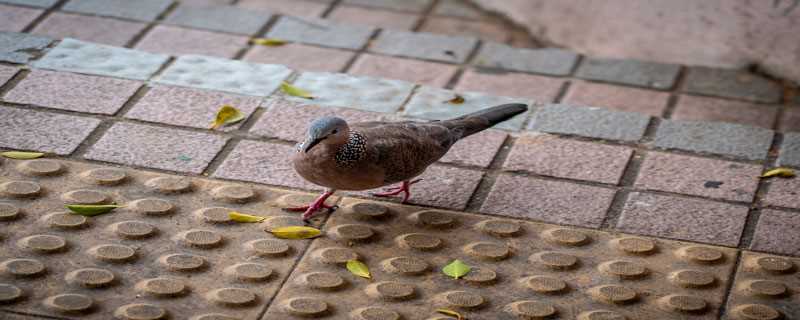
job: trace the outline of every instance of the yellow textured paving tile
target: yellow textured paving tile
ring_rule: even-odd
[[[797,319],[800,315],[800,268],[800,258],[791,258],[745,251],[742,255],[723,319],[730,320],[760,320]]]

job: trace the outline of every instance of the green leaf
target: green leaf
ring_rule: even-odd
[[[307,239],[316,237],[320,235],[321,231],[315,228],[304,226],[288,226],[286,227],[281,227],[268,231],[278,238],[289,239]]]
[[[3,157],[14,159],[22,160],[35,159],[44,156],[44,153],[36,152],[11,151],[6,151],[8,152],[4,152],[0,153]]]
[[[255,45],[270,46],[280,46],[284,45],[288,43],[286,40],[274,38],[256,38],[252,40],[251,39],[251,43]]]
[[[121,205],[92,205],[74,204],[72,205],[65,205],[65,207],[75,214],[86,216],[94,216],[104,214],[112,211],[117,208],[125,207]]]
[[[241,213],[233,211],[232,211],[228,213],[229,218],[234,221],[244,223],[256,223],[264,221],[266,218],[264,217],[246,214]]]
[[[795,173],[792,169],[788,168],[775,168],[764,173],[761,177],[764,178],[774,177],[774,176],[787,178],[794,177]]]
[[[281,90],[287,94],[291,96],[293,96],[308,99],[314,99],[314,98],[311,94],[311,93],[305,90],[294,86],[284,81],[284,82],[281,83]]]
[[[234,107],[229,105],[223,105],[218,111],[216,115],[215,120],[212,122],[211,129],[216,129],[221,126],[226,125],[232,124],[240,121],[244,119],[244,114]]]
[[[471,271],[471,266],[467,265],[461,261],[456,259],[442,269],[445,274],[454,278],[454,279],[458,279]]]
[[[365,278],[371,278],[369,269],[367,265],[357,260],[348,260],[346,266],[349,271],[355,275]]]
[[[437,309],[436,312],[453,317],[455,317],[459,320],[465,320],[465,318],[459,313],[455,311],[449,309],[445,309],[441,308],[443,309]]]

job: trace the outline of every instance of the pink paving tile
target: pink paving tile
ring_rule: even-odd
[[[708,243],[729,246],[738,246],[748,212],[748,206],[674,197],[640,193],[633,193],[629,195],[616,229],[621,231],[645,235]]]
[[[755,233],[749,249],[793,256],[800,256],[800,223],[800,213],[772,210],[763,210],[758,220]]]
[[[416,24],[420,17],[416,14],[406,13],[361,7],[343,5],[339,5],[325,18],[347,24],[371,26],[387,29],[404,30],[411,30]]]
[[[181,0],[182,5],[183,4],[195,6],[213,6],[226,5],[230,4],[233,0]]]
[[[19,70],[18,68],[7,66],[0,65],[0,87],[4,84],[14,76]]]
[[[32,33],[46,36],[57,39],[70,38],[116,46],[124,46],[148,25],[142,23],[125,21],[117,19],[58,12],[54,12],[33,29]]]
[[[103,114],[115,114],[142,84],[141,82],[114,78],[83,75],[63,72],[57,72],[33,69],[30,74],[5,95],[5,101],[57,109]]]
[[[241,0],[235,5],[250,9],[273,13],[278,13],[291,16],[304,17],[320,17],[324,11],[328,8],[329,4],[315,1],[295,0]]]
[[[793,106],[787,108],[784,112],[779,122],[779,130],[785,132],[800,132],[800,106]]]
[[[729,200],[733,201],[752,202],[758,183],[758,178],[761,173],[762,166],[728,161],[687,156],[656,152],[651,152],[646,155],[635,183],[635,187],[642,189],[655,190]]]
[[[44,10],[5,5],[0,4],[0,31],[6,31],[17,32],[21,31],[32,22],[40,15],[44,12]]]
[[[22,150],[30,150],[54,153],[60,155],[69,155],[95,130],[100,123],[100,119],[68,115],[5,107],[0,106],[0,148]]]
[[[596,228],[600,226],[605,217],[615,193],[612,189],[562,182],[537,179],[506,174],[499,174],[487,198],[481,208],[481,212],[523,218],[527,218],[552,223],[571,225]]]
[[[224,127],[217,130],[230,131],[238,129],[259,105],[261,98],[242,96],[228,93],[179,87],[163,86],[157,86],[150,89],[124,117],[129,118],[166,124],[207,129],[221,106],[230,105],[240,110],[245,116],[245,120],[235,124]]]
[[[294,43],[290,43],[285,45],[275,47],[255,45],[247,53],[242,59],[246,61],[260,63],[285,65],[292,69],[304,71],[335,72],[340,72],[352,58],[355,54],[354,52],[335,49],[317,47]]]
[[[658,117],[662,116],[667,104],[669,97],[669,93],[657,91],[627,87],[596,83],[576,80],[572,82],[568,91],[563,100],[563,102],[574,105],[583,105],[610,109],[629,112],[636,112]]]
[[[800,178],[795,177],[795,178],[786,179],[782,178],[774,178],[770,179],[767,193],[762,202],[771,206],[775,206],[800,209]]]
[[[452,65],[409,59],[368,54],[365,53],[360,56],[348,72],[350,74],[409,81],[410,82],[437,87],[444,87],[457,71],[457,67]]]
[[[467,19],[444,17],[437,17],[434,19],[427,19],[421,27],[419,31],[424,32],[457,36],[464,36],[473,37],[485,40],[503,43],[509,40],[510,34],[504,25],[493,20],[479,21]]]
[[[473,69],[469,69],[463,74],[455,88],[456,91],[471,91],[482,92],[502,96],[512,97],[531,98],[538,102],[550,102],[554,101],[565,81],[561,79],[518,73],[513,73],[483,72]]]
[[[542,134],[526,134],[516,140],[510,153],[503,166],[504,170],[525,171],[541,175],[614,184],[618,183],[633,153],[631,148],[562,139],[552,135]]]
[[[487,168],[490,164],[508,136],[504,131],[489,129],[468,137],[456,143],[450,150],[440,161],[445,163],[449,163]]]
[[[270,185],[311,190],[320,190],[324,189],[302,179],[294,170],[290,159],[296,150],[292,145],[244,140],[239,142],[215,172],[212,177],[261,183]]]
[[[772,105],[766,105],[714,98],[685,95],[681,95],[678,101],[674,112],[671,118],[681,120],[697,120],[710,121],[729,122],[761,127],[771,129],[777,116],[778,106]]]
[[[246,46],[249,38],[245,36],[239,36],[214,32],[161,25],[159,25],[154,28],[136,45],[136,49],[157,53],[176,55],[195,54],[231,58],[237,54],[239,50]]]
[[[319,117],[328,116],[336,116],[344,119],[350,123],[385,120],[386,115],[381,113],[376,113],[344,108],[321,107],[314,105],[307,105],[302,103],[278,99],[271,99],[263,104],[268,109],[255,124],[250,132],[257,135],[277,138],[289,141],[301,141],[305,135],[308,128],[308,124]]]

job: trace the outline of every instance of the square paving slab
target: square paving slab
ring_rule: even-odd
[[[383,30],[378,37],[372,44],[368,50],[372,52],[398,56],[454,63],[461,63],[465,62],[468,56],[477,43],[477,39],[457,36],[448,36],[430,33],[420,33],[392,30]]]
[[[153,21],[172,4],[172,0],[139,0],[135,1],[125,0],[70,0],[63,6],[63,10],[73,12],[104,16],[108,16],[136,20],[149,21]]]
[[[28,62],[37,55],[50,44],[53,40],[49,38],[27,34],[10,32],[0,32],[0,61],[23,64]]]
[[[568,75],[577,61],[578,55],[573,52],[564,50],[551,48],[539,49],[531,49],[515,48],[499,43],[490,42],[483,45],[476,59],[478,65],[488,67],[517,71],[546,74],[551,75]]]
[[[20,109],[11,108],[0,105],[0,133],[0,147],[10,149],[39,151],[64,155],[72,153],[78,146],[100,123],[98,119]]]
[[[676,120],[662,120],[657,130],[654,144],[655,148],[674,149],[703,153],[708,153],[751,160],[765,160],[775,132],[767,129],[735,124],[715,122]]]
[[[574,106],[561,104],[549,104],[539,109],[532,118],[528,130],[552,133],[575,135],[603,139],[635,142],[642,138],[651,117],[637,113],[613,111],[597,107]]]
[[[230,6],[196,6],[182,4],[169,15],[163,22],[191,28],[193,28],[248,35],[256,34],[267,22],[271,17],[271,15],[242,8]]]
[[[54,48],[47,52],[45,56],[31,64],[38,68],[99,75],[140,80],[146,80],[158,70],[167,60],[169,56],[122,48],[90,43],[68,38],[63,40]]]
[[[268,96],[279,87],[281,82],[289,76],[292,71],[284,66],[280,65],[257,64],[197,55],[186,55],[180,57],[159,76],[155,80],[155,82],[195,88],[215,90],[254,96]]]
[[[413,89],[414,85],[405,81],[381,79],[366,77],[358,77],[337,73],[303,72],[292,84],[311,93],[314,99],[309,99],[287,95],[285,99],[293,101],[311,103],[322,106],[345,107],[380,112],[393,112],[399,109]]]
[[[414,94],[407,104],[403,113],[405,116],[434,120],[441,120],[455,118],[459,116],[467,114],[498,105],[510,103],[521,103],[531,106],[533,101],[523,98],[518,98],[493,96],[477,92],[458,92],[426,86],[421,86]],[[526,112],[494,126],[494,128],[517,131],[521,129],[524,121],[529,112]],[[457,95],[463,98],[464,102],[460,103],[455,103],[451,102]]]
[[[363,47],[374,32],[376,28],[341,24],[327,20],[310,18],[303,19],[290,16],[282,16],[274,26],[272,26],[266,36],[272,38],[277,38],[297,42],[324,46],[329,47],[358,50]]]

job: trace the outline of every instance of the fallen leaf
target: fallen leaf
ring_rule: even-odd
[[[448,103],[453,104],[462,104],[465,102],[465,98],[463,96],[456,94],[455,97],[447,101]]]
[[[232,211],[228,213],[229,218],[234,221],[244,223],[255,223],[264,221],[266,218],[264,217],[246,214],[241,213],[233,211]]]
[[[104,214],[109,212],[117,208],[125,207],[121,205],[90,205],[75,204],[71,205],[66,205],[64,206],[75,214],[86,216],[94,216]]]
[[[44,156],[44,153],[36,152],[11,151],[6,151],[8,152],[4,152],[0,153],[3,157],[14,159],[24,160],[40,158],[40,157]]]
[[[234,107],[229,105],[223,105],[218,111],[216,115],[215,120],[212,122],[211,129],[216,129],[221,126],[226,125],[232,124],[240,121],[244,119],[244,114]]]
[[[448,309],[437,309],[436,312],[446,315],[450,316],[455,317],[459,320],[465,320],[465,318],[459,313],[455,311]]]
[[[458,279],[471,271],[471,267],[468,265],[457,259],[456,259],[442,269],[445,274],[454,278],[454,279]]]
[[[355,275],[365,278],[371,278],[370,272],[368,266],[365,264],[357,260],[348,260],[346,266],[346,267],[349,271]]]
[[[774,176],[787,178],[794,177],[795,173],[793,169],[787,168],[777,168],[766,171],[761,177],[764,178],[774,177]]]
[[[320,235],[321,231],[315,228],[304,226],[289,226],[285,227],[281,227],[267,231],[279,238],[288,239],[307,239],[316,237]]]
[[[287,94],[291,96],[293,96],[307,99],[311,99],[315,98],[311,95],[311,93],[305,90],[292,85],[286,82],[282,82],[281,85],[281,90]]]
[[[288,43],[288,41],[282,39],[272,38],[256,38],[252,40],[251,39],[251,43],[255,45],[270,46],[280,46],[284,45]]]

